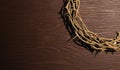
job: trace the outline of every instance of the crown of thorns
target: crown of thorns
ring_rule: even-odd
[[[83,46],[89,50],[100,52],[113,52],[120,51],[120,32],[116,32],[116,34],[117,34],[115,38],[110,38],[112,39],[106,38],[104,38],[97,35],[98,34],[91,31],[86,27],[85,23],[82,18],[79,12],[80,2],[80,0],[64,0],[64,3],[62,7],[61,12],[60,12],[66,26],[70,34],[71,34],[72,40],[78,44],[82,45]]]

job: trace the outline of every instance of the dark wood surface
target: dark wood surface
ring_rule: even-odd
[[[66,41],[70,39],[70,36],[64,25],[64,24],[58,13],[59,12],[62,5],[63,5],[63,1],[61,0],[2,0],[0,3],[0,13],[2,29],[1,33],[2,37],[2,44],[1,48],[2,54],[1,58],[2,66],[3,69],[0,70],[120,70],[120,53],[118,52],[113,54],[109,53],[108,54],[104,53],[98,54],[96,57],[89,52],[89,51],[82,47],[77,45],[72,41]],[[99,34],[100,36],[110,38],[115,36],[115,31],[120,31],[120,1],[118,0],[81,0],[81,7],[80,12],[88,28],[93,31]]]

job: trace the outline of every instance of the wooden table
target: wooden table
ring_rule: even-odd
[[[2,36],[2,44],[1,48],[2,54],[1,59],[2,57],[2,68],[4,68],[0,70],[120,70],[120,53],[118,52],[113,54],[109,53],[108,54],[104,53],[98,54],[96,57],[93,55],[87,50],[81,46],[76,45],[73,41],[66,41],[71,38],[67,30],[64,25],[63,21],[58,13],[63,3],[62,0],[2,0],[0,6],[0,13],[2,29],[1,32]],[[80,11],[83,18],[86,23],[87,27],[91,30],[99,34],[100,36],[110,38],[115,36],[115,31],[120,31],[120,1],[118,0],[81,0],[81,7]]]

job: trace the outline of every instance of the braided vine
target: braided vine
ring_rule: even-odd
[[[97,33],[95,33],[89,30],[86,26],[79,12],[80,2],[80,0],[64,0],[64,5],[63,5],[60,13],[62,18],[63,18],[65,24],[70,34],[71,34],[72,40],[78,44],[82,45],[89,50],[100,52],[113,52],[120,51],[120,32],[116,32],[116,34],[117,34],[115,38],[110,38],[112,39],[106,38],[104,38],[97,35]]]

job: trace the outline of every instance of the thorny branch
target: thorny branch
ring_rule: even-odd
[[[89,30],[88,29],[85,24],[79,12],[80,2],[80,0],[64,0],[64,4],[61,10],[61,15],[65,23],[65,24],[69,24],[69,25],[68,29],[71,34],[72,32],[72,39],[76,42],[81,44],[85,44],[88,46],[85,46],[89,49],[90,47],[93,51],[100,52],[104,52],[102,51],[107,52],[113,52],[120,51],[120,32],[116,32],[117,36],[116,37],[111,39],[99,37],[97,34]],[[79,23],[80,21],[80,25]]]

